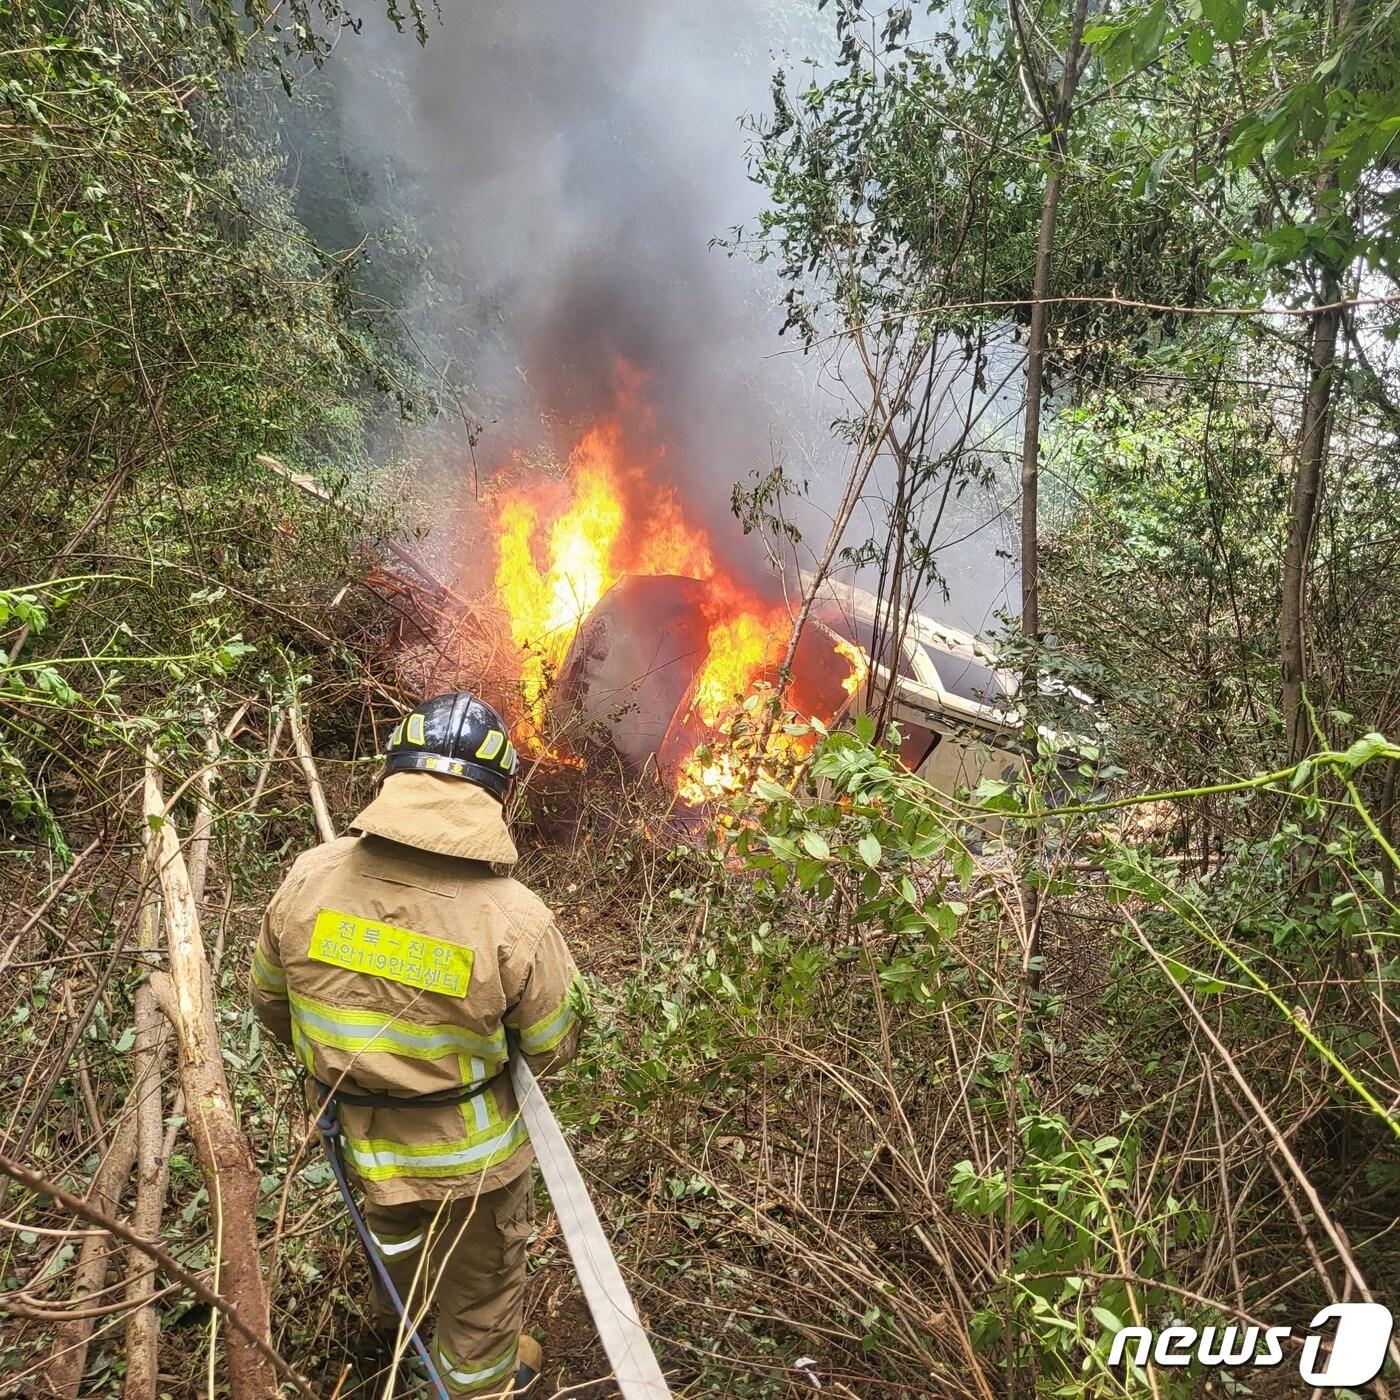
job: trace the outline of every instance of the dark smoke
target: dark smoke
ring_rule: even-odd
[[[487,470],[515,448],[567,451],[577,428],[612,406],[619,359],[642,371],[654,423],[629,422],[629,431],[665,450],[661,468],[732,560],[762,571],[763,551],[740,537],[728,504],[732,484],[781,462],[793,477],[811,482],[812,503],[793,508],[810,550],[820,547],[848,454],[828,428],[850,406],[793,343],[778,339],[780,289],[769,267],[711,248],[711,240],[755,219],[763,194],[746,175],[743,116],[767,113],[773,68],[820,56],[831,45],[831,18],[810,0],[530,0],[516,5],[474,3],[447,5],[425,48],[368,18],[361,35],[345,37],[329,69],[342,163],[353,172],[359,231],[388,244],[400,224],[424,247],[420,278],[394,290],[404,318],[438,361],[467,381],[466,405],[484,425],[475,458]],[[459,429],[428,433],[415,447],[430,497],[460,499],[470,491],[467,453]],[[974,549],[975,584],[959,586],[946,616],[981,627],[1005,586],[990,533]]]

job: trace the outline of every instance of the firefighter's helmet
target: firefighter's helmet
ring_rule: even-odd
[[[427,699],[410,712],[391,733],[386,752],[385,776],[404,771],[423,771],[464,779],[482,787],[502,802],[519,768],[519,759],[503,721],[494,709],[468,692],[458,692]]]

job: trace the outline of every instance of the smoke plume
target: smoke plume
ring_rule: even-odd
[[[748,178],[742,117],[767,111],[773,70],[820,54],[830,43],[830,15],[798,0],[652,0],[535,0],[519,6],[474,2],[446,7],[425,48],[368,16],[361,34],[345,37],[327,70],[340,129],[338,159],[352,172],[358,232],[387,245],[402,225],[422,247],[418,279],[391,292],[403,318],[438,361],[468,382],[467,408],[483,425],[475,460],[487,471],[514,450],[566,452],[578,428],[614,403],[622,364],[644,376],[638,395],[654,416],[628,415],[626,426],[730,559],[751,573],[764,569],[762,550],[740,536],[729,506],[732,483],[779,465],[811,485],[811,501],[792,510],[811,550],[819,547],[846,468],[847,448],[830,435],[830,422],[850,408],[792,341],[778,339],[780,286],[770,267],[711,247],[712,240],[756,219],[764,192]],[[441,503],[470,493],[470,462],[460,427],[428,434],[416,447],[431,494]],[[974,578],[961,585],[954,560],[951,619],[981,626],[1005,588],[992,537],[984,533],[970,553]]]

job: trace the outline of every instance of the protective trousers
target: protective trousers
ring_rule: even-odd
[[[365,1201],[364,1216],[377,1250],[412,1317],[420,1320],[434,1305],[438,1311],[431,1355],[452,1395],[483,1397],[509,1394],[516,1374],[518,1344],[524,1314],[525,1246],[532,1227],[532,1172],[528,1169],[501,1188],[478,1195],[467,1193],[446,1201],[425,1201],[388,1205]],[[375,1306],[381,1329],[391,1331],[399,1322],[391,1304],[376,1289]]]

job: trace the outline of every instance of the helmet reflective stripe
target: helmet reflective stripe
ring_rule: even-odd
[[[503,802],[520,764],[503,719],[494,709],[466,691],[436,696],[415,707],[391,734],[386,752],[385,775],[408,771],[424,771],[466,780],[485,789]]]

